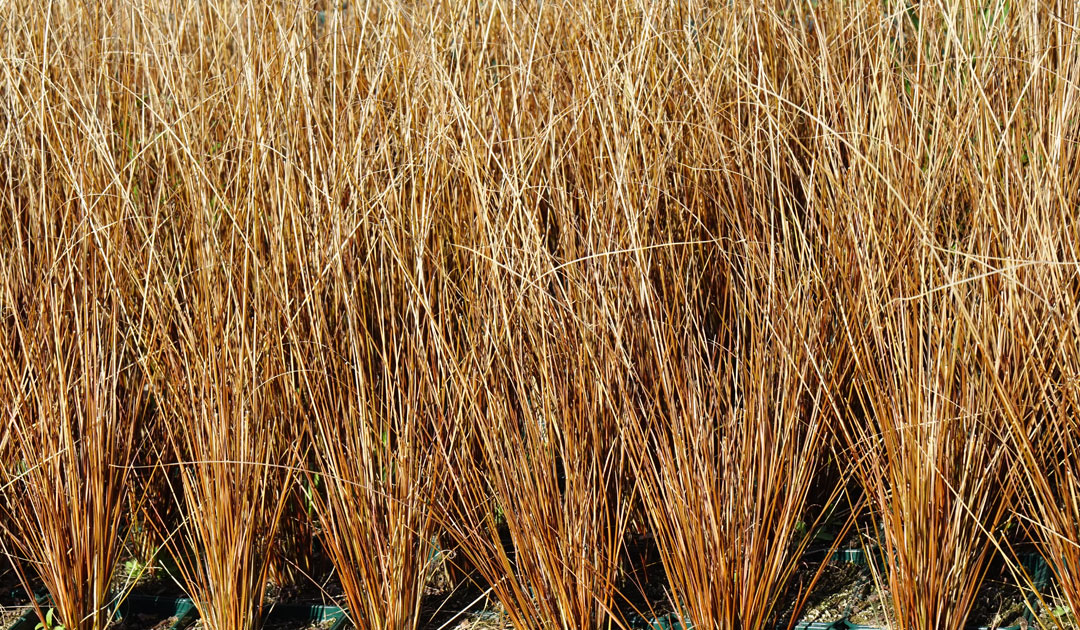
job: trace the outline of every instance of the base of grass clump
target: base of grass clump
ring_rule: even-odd
[[[967,628],[1008,628],[1023,627],[1028,624],[1029,612],[1025,599],[1023,590],[1004,575],[987,576],[980,588],[967,622]],[[896,627],[895,617],[891,592],[886,584],[880,589],[874,587],[871,580],[869,592],[855,603],[848,616],[848,621],[856,626],[880,628]]]

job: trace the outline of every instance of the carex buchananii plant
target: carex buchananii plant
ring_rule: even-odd
[[[35,263],[48,270],[32,279],[18,276],[17,266],[28,261],[15,252],[1,271],[3,287],[0,303],[4,311],[0,347],[0,395],[3,399],[4,458],[0,461],[0,520],[10,556],[27,592],[33,592],[31,580],[38,577],[51,599],[58,622],[73,630],[103,630],[111,622],[112,579],[130,527],[131,480],[146,416],[146,380],[136,360],[137,346],[98,252],[88,244],[87,230],[76,230],[57,239],[71,253],[48,262],[39,258]]]

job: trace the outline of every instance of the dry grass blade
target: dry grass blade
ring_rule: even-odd
[[[1050,566],[1065,606],[1072,611],[1080,610],[1080,467],[1080,442],[1078,368],[1073,359],[1077,347],[1076,306],[1074,302],[1063,306],[1066,311],[1045,310],[1034,304],[1017,327],[1032,344],[1031,363],[1024,372],[1028,406],[1014,406],[1014,440],[1017,445],[1019,464],[1015,470],[1023,501],[1021,512],[1025,528]],[[1030,274],[1032,284],[1040,295],[1060,295],[1062,290],[1074,292],[1080,271],[1063,271]],[[1034,575],[1023,574],[1023,578],[1033,587],[1037,586]],[[1055,618],[1053,623],[1058,627],[1068,627],[1063,620]],[[1057,607],[1042,599],[1042,606]],[[1038,312],[1041,317],[1027,319]]]

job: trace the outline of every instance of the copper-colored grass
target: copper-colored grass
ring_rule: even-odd
[[[729,274],[738,290],[727,290],[712,306],[725,325],[708,338],[702,338],[697,327],[676,331],[671,323],[652,339],[647,373],[649,382],[639,420],[627,423],[640,489],[672,588],[673,603],[684,627],[712,628],[785,626],[797,622],[801,600],[817,580],[816,574],[793,580],[800,558],[826,509],[836,507],[840,486],[813,488],[819,466],[830,457],[828,428],[837,415],[823,376],[832,363],[828,348],[827,310],[810,306],[810,295],[799,274],[777,274],[766,284],[767,270],[755,268],[758,245],[736,246],[718,272]],[[780,599],[791,588],[794,606],[781,610]],[[808,504],[812,488],[824,502],[812,510]],[[799,268],[795,261],[786,260],[777,269]]]
[[[358,629],[406,630],[417,627],[436,531],[433,506],[439,474],[435,462],[433,431],[440,418],[428,358],[415,352],[424,346],[419,333],[403,332],[391,310],[378,301],[395,299],[389,291],[377,293],[374,316],[386,323],[387,336],[378,339],[367,326],[366,301],[341,276],[324,295],[341,297],[340,302],[318,300],[307,307],[311,322],[300,329],[306,343],[301,379],[315,467],[306,474],[314,518],[318,519],[323,544],[341,582],[350,617]],[[349,274],[363,283],[363,272],[350,264]]]
[[[626,408],[591,377],[606,372],[612,363],[590,340],[574,340],[582,345],[575,355],[563,356],[554,348],[567,342],[568,336],[543,337],[518,342],[521,371],[508,375],[495,366],[470,396],[470,407],[453,439],[443,443],[446,460],[456,474],[449,482],[450,495],[440,513],[444,526],[458,549],[503,605],[514,628],[598,628],[622,621],[616,609],[616,577],[627,513],[626,457],[617,429],[616,413]]]
[[[1077,205],[1074,168],[1076,157],[1074,131],[1048,121],[1076,115],[1059,100],[1077,89],[1054,78],[1074,72],[1076,58],[1063,52],[1075,33],[1036,27],[1054,10],[1074,15],[1075,7],[1009,7],[1002,3],[920,4],[883,11],[867,6],[813,16],[819,26],[842,23],[852,37],[839,39],[813,67],[819,76],[843,77],[845,88],[822,91],[816,108],[820,138],[830,149],[810,172],[815,184],[808,201],[823,208],[822,259],[838,273],[829,299],[841,315],[851,358],[842,394],[848,402],[844,426],[854,464],[882,530],[877,530],[896,618],[889,622],[902,629],[964,628],[991,555],[1003,548],[999,533],[1015,490],[1010,472],[1015,461],[1009,432],[1043,403],[1031,380],[1056,379],[1053,369],[1031,360],[1037,349],[1030,323],[1075,302],[1075,292],[1057,293],[1036,279],[1071,258],[1070,217]]]
[[[156,357],[157,386],[154,393],[160,400],[166,435],[179,467],[179,483],[169,489],[183,499],[184,512],[179,526],[173,530],[159,524],[160,536],[178,565],[184,586],[191,594],[205,624],[211,628],[243,629],[257,627],[264,600],[274,539],[292,475],[292,446],[297,418],[279,375],[285,371],[275,351],[277,335],[259,335],[261,317],[235,303],[212,305],[193,295],[193,314],[177,313],[177,342],[164,347]],[[231,323],[233,313],[246,313],[253,323],[249,334],[244,326]],[[203,287],[222,286],[205,277]],[[204,273],[216,263],[206,261]],[[219,318],[210,313],[231,313]]]
[[[676,0],[350,0],[346,3],[232,0],[9,1],[0,20],[0,316],[5,506],[35,507],[8,511],[9,547],[27,562],[50,563],[45,577],[69,628],[104,624],[105,586],[130,495],[151,516],[177,506],[158,528],[211,630],[257,627],[284,503],[298,480],[320,485],[312,507],[358,626],[411,629],[416,625],[431,539],[452,540],[518,628],[592,628],[626,624],[617,559],[632,500],[645,505],[679,612],[697,626],[758,629],[787,613],[775,607],[824,500],[808,498],[826,444],[841,444],[878,520],[898,626],[907,630],[961,628],[1011,509],[1052,559],[1074,604],[1077,549],[1074,470],[1080,87],[1077,3]],[[135,421],[145,409],[155,422],[145,434],[170,496],[147,499],[130,484]],[[50,509],[75,492],[71,470],[92,481],[71,510]]]
[[[39,576],[54,606],[58,622],[73,630],[102,630],[110,622],[111,581],[131,523],[129,497],[132,468],[141,439],[140,426],[145,417],[145,380],[134,360],[135,343],[123,326],[122,304],[105,278],[98,251],[86,241],[88,234],[81,230],[56,241],[77,251],[74,255],[34,261],[14,257],[4,264],[2,302],[6,320],[0,348],[0,394],[5,401],[3,422],[4,446],[0,469],[0,518],[9,554],[28,593],[32,591],[30,576]],[[21,276],[21,264],[41,264],[42,276]]]

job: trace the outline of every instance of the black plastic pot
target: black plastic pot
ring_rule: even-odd
[[[7,630],[33,630],[38,623],[38,618],[35,610],[32,606],[27,612],[12,622]],[[47,595],[37,595],[36,599],[38,606],[44,606],[48,603],[49,599]]]
[[[115,608],[116,617],[120,619],[132,615],[151,614],[163,619],[175,618],[169,626],[169,630],[186,630],[198,619],[198,612],[191,599],[185,598],[141,596],[134,595],[128,597]],[[308,605],[278,605],[266,611],[264,622],[270,624],[286,621],[295,621],[299,623],[317,623],[325,625],[326,630],[342,630],[347,623],[347,616],[344,610],[338,606]],[[36,612],[32,609],[16,620],[6,630],[34,630],[39,622]],[[41,595],[38,599],[38,604],[46,608],[49,604],[49,598]]]
[[[885,630],[885,628],[874,626],[855,624],[848,621],[844,621],[842,626],[837,626],[837,628],[844,628],[850,630]],[[1024,626],[1016,625],[1014,626],[1003,626],[1001,627],[995,626],[993,628],[969,626],[967,630],[1021,630]]]
[[[176,618],[169,626],[170,630],[183,630],[193,624],[198,616],[194,603],[189,598],[132,595],[124,599],[115,610],[118,620],[131,615],[148,614],[153,614],[163,618]]]
[[[128,597],[114,609],[117,619],[130,615],[151,614],[164,619],[175,617],[174,621],[169,625],[170,630],[183,630],[192,624],[197,618],[197,613],[191,600],[183,598],[136,596]],[[35,630],[39,623],[36,611],[31,609],[14,621],[6,630]],[[48,595],[41,595],[36,599],[39,606],[46,608],[51,605]]]
[[[264,610],[264,625],[272,625],[287,621],[294,621],[299,623],[318,624],[323,626],[328,630],[342,630],[348,621],[348,617],[345,610],[341,607],[329,605],[310,605],[280,604]]]
[[[650,620],[644,628],[648,630],[683,630],[676,615],[672,614],[663,617]],[[795,626],[795,630],[844,630],[848,627],[845,620],[841,619],[833,622],[808,622],[800,623]],[[693,630],[693,625],[687,621],[687,630]]]

